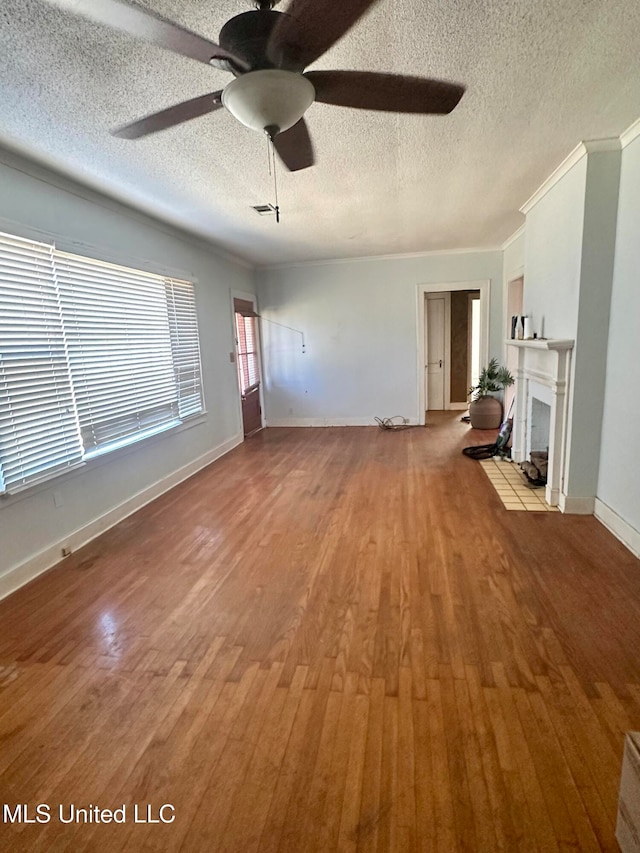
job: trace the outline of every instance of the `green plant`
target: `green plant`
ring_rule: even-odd
[[[504,366],[500,366],[495,357],[490,360],[487,366],[483,368],[479,376],[478,384],[469,389],[469,393],[475,400],[488,395],[494,392],[500,391],[514,383],[514,378],[510,371]]]

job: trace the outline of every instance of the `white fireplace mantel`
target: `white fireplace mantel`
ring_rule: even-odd
[[[521,348],[527,348],[540,350],[563,351],[573,349],[574,341],[567,339],[508,339],[506,342],[507,345]]]
[[[530,396],[536,396],[535,389],[544,388],[551,409],[550,422],[548,469],[545,496],[551,506],[559,505],[564,510],[564,496],[563,488],[566,457],[571,352],[575,341],[566,339],[508,339],[505,344],[515,347],[518,352],[518,366],[516,371],[515,408],[512,454],[515,461],[519,463],[528,457],[527,441],[530,406]],[[539,389],[537,396],[541,397]]]

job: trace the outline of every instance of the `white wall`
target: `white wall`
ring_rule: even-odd
[[[533,317],[533,329],[546,338],[568,338],[575,341],[572,357],[563,495],[567,498],[566,506],[570,511],[591,513],[594,509],[598,477],[610,303],[614,256],[620,167],[620,145],[616,139],[595,145],[585,144],[582,148],[583,153],[568,171],[557,179],[526,214],[524,313]]]
[[[525,230],[523,226],[504,248],[503,255],[504,278],[505,282],[512,280],[523,274],[525,261]]]
[[[196,280],[205,399],[208,414],[189,428],[182,427],[90,463],[80,469],[8,498],[0,498],[0,596],[58,560],[61,542],[78,545],[171,484],[240,441],[242,436],[235,365],[228,361],[233,342],[230,289],[253,291],[252,271],[179,232],[29,164],[6,152],[0,158],[0,230],[27,236],[51,235],[62,250],[78,251],[87,246],[98,247],[93,256],[134,264],[153,271],[179,273]]]
[[[588,154],[587,166],[578,317],[573,378],[573,403],[570,442],[572,459],[568,471],[567,492],[577,497],[595,498],[597,489],[605,383],[610,311],[615,250],[621,155],[619,150],[595,151]]]
[[[264,321],[262,326],[265,367],[265,400],[267,424],[374,424],[373,418],[402,415],[418,422],[417,331],[417,289],[419,284],[440,283],[445,291],[449,282],[491,280],[490,315],[490,353],[502,356],[502,252],[491,251],[330,262],[256,271],[260,313],[266,318],[304,332],[307,353],[301,354],[301,336]]]
[[[622,152],[621,172],[616,245],[609,332],[601,455],[599,473],[597,514],[640,555],[640,464],[637,459],[640,430],[640,136],[636,136]]]
[[[549,190],[526,215],[524,306],[525,314],[532,317],[534,331],[541,337],[560,339],[564,338],[575,339],[577,330],[586,184],[587,160],[586,155],[557,183]]]

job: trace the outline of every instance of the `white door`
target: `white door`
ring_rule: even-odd
[[[445,354],[447,307],[447,294],[428,294],[425,301],[426,318],[425,331],[425,373],[427,410],[442,410],[448,407],[448,396],[446,392],[446,375]]]

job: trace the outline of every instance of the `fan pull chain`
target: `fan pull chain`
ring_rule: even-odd
[[[280,221],[280,210],[278,200],[277,171],[276,163],[275,150],[273,143],[273,138],[269,137],[271,145],[271,155],[273,162],[273,174],[274,186],[275,206],[276,222],[279,223]]]

